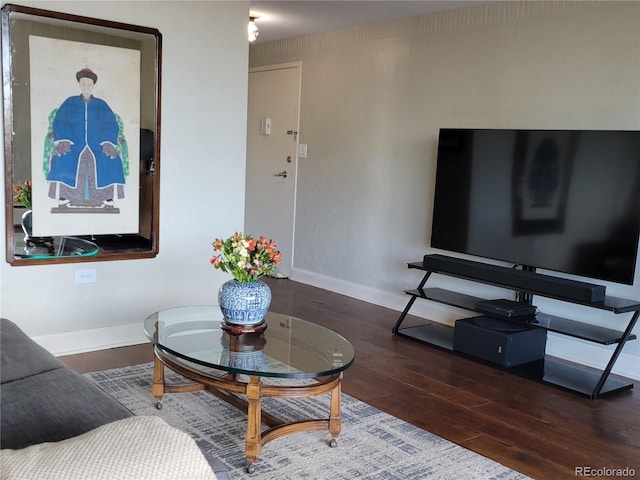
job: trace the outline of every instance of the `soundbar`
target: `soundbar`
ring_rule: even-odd
[[[604,302],[606,290],[605,286],[555,277],[533,272],[519,270],[436,254],[424,255],[423,266],[426,270],[472,280],[477,280],[485,283],[558,299],[571,300],[582,303],[589,303]]]

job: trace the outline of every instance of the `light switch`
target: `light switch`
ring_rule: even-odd
[[[271,131],[271,118],[269,117],[262,117],[261,122],[261,134],[264,135],[270,135]]]
[[[299,144],[298,147],[298,157],[301,158],[307,158],[307,144]]]

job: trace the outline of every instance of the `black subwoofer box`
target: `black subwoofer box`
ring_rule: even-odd
[[[547,331],[542,328],[530,326],[486,316],[457,320],[455,324],[453,350],[459,352],[506,367],[511,367],[543,359],[545,354]]]

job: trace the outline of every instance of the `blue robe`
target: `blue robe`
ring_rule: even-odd
[[[92,96],[86,102],[81,95],[67,98],[59,108],[53,122],[53,139],[55,143],[66,140],[71,143],[70,151],[61,155],[54,154],[51,159],[50,170],[47,176],[48,181],[63,183],[73,188],[77,187],[77,174],[81,152],[88,146],[92,153],[95,161],[96,188],[102,188],[115,184],[124,184],[125,180],[122,161],[119,155],[113,158],[103,153],[103,144],[110,143],[117,149],[119,128],[114,114],[106,102]]]

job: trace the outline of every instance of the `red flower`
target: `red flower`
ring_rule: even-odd
[[[221,238],[216,238],[213,244],[214,248],[214,251],[219,251],[224,247],[224,243]]]

